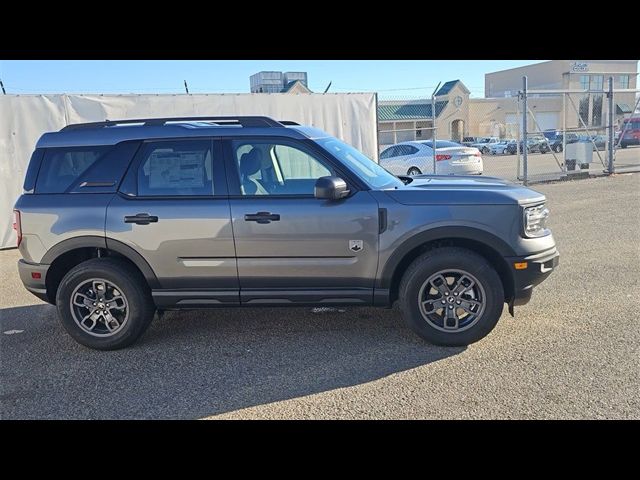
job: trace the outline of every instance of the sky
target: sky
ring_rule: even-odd
[[[439,81],[461,79],[474,97],[484,97],[484,73],[540,62],[529,60],[396,60],[205,60],[142,61],[132,60],[72,60],[0,60],[0,77],[8,94],[65,93],[184,93],[184,79],[188,84],[190,93],[249,93],[249,75],[264,70],[287,71],[307,71],[310,90],[321,93],[332,82],[329,92],[348,92],[377,91],[382,98],[430,96]]]

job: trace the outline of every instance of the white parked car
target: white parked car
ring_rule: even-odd
[[[380,153],[380,165],[395,175],[404,175],[435,174],[452,175],[456,174],[465,175],[478,175],[483,173],[483,163],[481,155],[477,148],[467,147],[451,141],[437,140],[435,156],[436,171],[433,170],[433,143],[430,139],[426,141],[414,141],[404,142],[388,147]]]
[[[500,141],[499,137],[479,137],[476,143],[471,144],[470,146],[476,148],[483,154],[489,153],[489,145],[492,144],[497,143]]]

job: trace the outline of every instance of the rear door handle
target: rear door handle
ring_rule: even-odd
[[[139,213],[132,216],[124,216],[124,223],[133,223],[141,225],[147,225],[151,223],[155,223],[159,221],[157,216],[152,216],[146,213]]]
[[[267,224],[273,221],[280,221],[280,214],[273,214],[269,212],[258,212],[254,214],[245,214],[244,219],[246,221],[254,221],[260,224]]]

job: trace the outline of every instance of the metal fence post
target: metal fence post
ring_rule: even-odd
[[[432,123],[432,133],[433,157],[432,161],[433,165],[433,175],[437,174],[436,169],[437,164],[436,157],[437,148],[436,137],[437,130],[436,127],[436,94],[439,89],[441,82],[439,82],[433,92],[431,97]]]
[[[527,97],[527,87],[528,83],[527,76],[522,76],[523,84],[522,96],[523,102],[523,116],[522,120],[523,136],[522,144],[523,162],[523,181],[525,186],[528,185],[528,155],[527,142],[528,138],[527,127],[528,112]]]
[[[611,75],[608,79],[608,91],[607,95],[608,99],[608,140],[609,144],[608,159],[608,174],[614,174],[614,155],[615,151],[614,130],[614,107],[613,78]]]

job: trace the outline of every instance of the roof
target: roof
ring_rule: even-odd
[[[449,94],[452,89],[459,83],[464,91],[467,93],[471,93],[470,92],[459,79],[456,79],[456,80],[445,82],[435,94],[435,96],[441,96]]]
[[[69,128],[56,132],[44,133],[37,142],[36,148],[61,147],[99,145],[113,145],[123,141],[170,138],[187,138],[232,136],[263,136],[276,134],[280,136],[296,139],[316,138],[328,135],[315,128],[293,125],[282,125],[274,120],[268,119],[273,123],[281,126],[258,126],[254,124],[244,127],[237,125],[217,125],[200,121],[188,121],[176,123],[156,124],[126,124],[114,125],[117,121],[92,124],[78,125],[74,128]]]
[[[624,103],[617,103],[616,106],[616,114],[620,115],[622,114],[633,113],[632,109],[628,104]]]
[[[306,93],[311,93],[311,91],[302,81],[298,80],[293,80],[295,81],[288,82],[281,91],[281,93],[286,93],[290,91],[298,84],[305,92]]]
[[[420,119],[432,119],[432,107],[431,103],[405,103],[403,104],[379,104],[377,111],[379,121],[409,120]],[[436,117],[440,115],[448,103],[448,101],[436,101]]]

